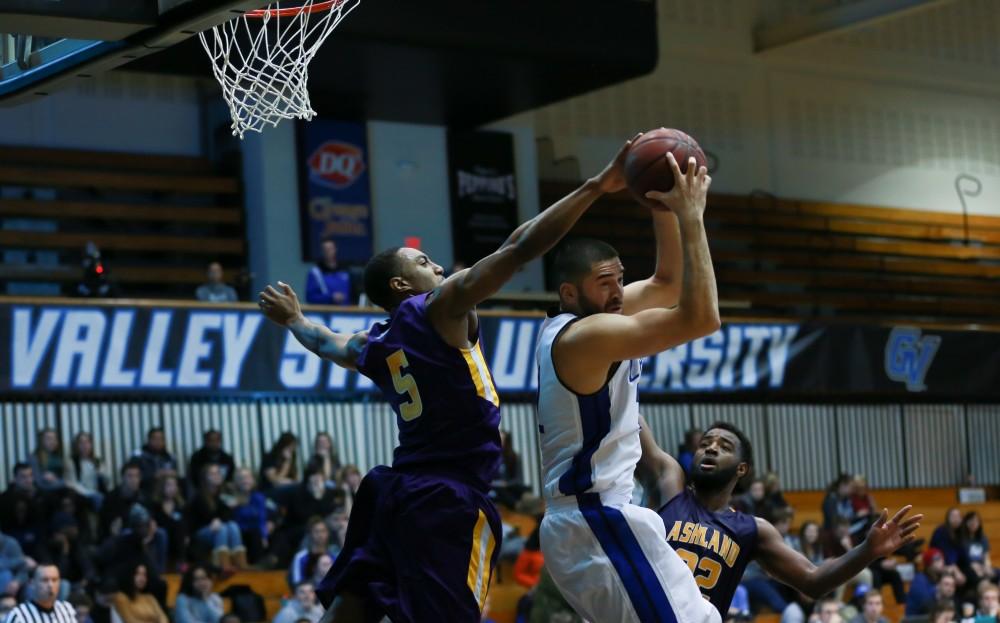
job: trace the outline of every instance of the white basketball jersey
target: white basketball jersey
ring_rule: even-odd
[[[556,373],[552,357],[552,346],[559,334],[577,317],[572,314],[564,313],[545,320],[542,326],[536,352],[539,374],[538,417],[544,488],[544,494],[547,500],[590,492],[600,493],[602,498],[629,501],[633,491],[633,474],[641,454],[639,435],[638,382],[641,371],[641,361],[633,360],[620,362],[604,387],[592,395],[578,395],[563,385]]]

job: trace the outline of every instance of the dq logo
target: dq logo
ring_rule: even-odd
[[[941,336],[929,335],[921,336],[921,332],[918,328],[898,327],[891,331],[885,349],[885,371],[890,380],[905,383],[908,391],[917,392],[926,390],[925,377],[941,342]]]
[[[315,150],[308,159],[311,177],[315,182],[338,189],[346,188],[353,184],[364,171],[365,167],[362,150],[354,145],[337,141],[327,141]]]

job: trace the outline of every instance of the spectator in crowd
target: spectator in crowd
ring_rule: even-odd
[[[943,599],[934,604],[928,615],[928,623],[953,623],[956,618],[956,606],[954,600],[950,599]]]
[[[94,623],[111,623],[114,598],[118,591],[117,575],[103,575],[93,593],[93,603],[90,614]]]
[[[68,602],[59,600],[61,581],[58,568],[54,565],[42,564],[35,567],[29,591],[30,598],[16,606],[7,616],[4,623],[75,623],[76,619],[74,609]]]
[[[74,436],[70,451],[70,460],[66,463],[65,478],[67,486],[85,499],[89,500],[92,509],[97,510],[101,508],[104,496],[108,490],[108,480],[106,475],[103,471],[102,461],[95,453],[93,438],[89,432],[79,432]]]
[[[336,558],[326,552],[315,554],[310,554],[306,564],[306,576],[305,580],[315,586],[321,582],[332,567],[335,559]]]
[[[822,505],[823,516],[824,520],[823,528],[828,531],[833,532],[838,518],[847,520],[849,524],[854,517],[851,495],[853,491],[853,478],[847,474],[840,474],[828,489]]]
[[[956,619],[957,609],[954,601],[949,599],[943,599],[935,604],[928,614],[927,623],[954,623]]]
[[[239,526],[243,542],[247,550],[249,562],[255,563],[261,560],[269,545],[269,539],[274,526],[271,518],[274,512],[273,504],[256,487],[256,482],[252,471],[247,468],[240,468],[235,471],[234,480],[230,495],[226,499],[232,508],[232,518]]]
[[[57,432],[51,428],[44,428],[38,432],[36,440],[36,447],[29,458],[35,480],[36,487],[42,492],[58,491],[65,487],[64,477],[66,468],[62,445]]]
[[[929,613],[935,606],[943,601],[949,601],[953,604],[953,609],[959,607],[960,603],[955,577],[950,574],[944,572],[939,578],[935,586],[935,597],[933,602],[928,609]]]
[[[540,521],[526,541],[524,547],[519,554],[515,563],[513,573],[515,581],[526,588],[531,589],[538,584],[544,564],[544,557],[540,549]]]
[[[14,596],[0,593],[0,621],[6,621],[8,615],[17,605],[17,601]]]
[[[929,548],[922,554],[922,561],[923,569],[915,574],[910,584],[909,590],[905,603],[905,616],[921,616],[927,614],[936,602],[937,585],[942,576],[947,573],[943,553],[935,548]]]
[[[779,475],[775,472],[768,472],[763,479],[765,491],[764,498],[764,503],[768,514],[772,514],[778,509],[790,508],[790,505],[785,498],[783,494]]]
[[[118,580],[119,592],[113,597],[112,618],[113,623],[169,623],[169,619],[158,601],[148,590],[149,571],[145,565],[139,564],[125,569]]]
[[[165,531],[157,525],[146,508],[140,504],[134,504],[130,511],[124,528],[115,536],[102,543],[97,553],[96,562],[103,577],[119,578],[126,571],[142,564],[147,570],[147,586],[149,591],[155,595],[162,605],[166,603],[166,583],[159,577],[165,570],[168,545]]]
[[[752,482],[748,488],[747,492],[738,497],[733,500],[733,505],[736,510],[755,516],[764,518],[770,521],[772,517],[764,515],[766,511],[765,504],[765,497],[766,491],[764,481],[757,479]]]
[[[352,464],[346,464],[341,472],[341,489],[345,492],[346,498],[346,511],[349,514],[361,482],[363,477],[358,467]]]
[[[100,510],[99,529],[99,535],[102,540],[118,534],[127,524],[128,516],[132,506],[145,501],[141,490],[142,474],[141,468],[137,462],[131,461],[122,466],[120,472],[121,476],[120,485],[106,495]]]
[[[689,474],[693,460],[694,454],[700,444],[703,431],[697,428],[692,428],[685,432],[683,444],[678,449],[677,460],[683,469],[685,474]]]
[[[300,530],[293,542],[300,540],[308,522],[313,517],[326,517],[335,511],[344,508],[344,501],[345,495],[341,489],[326,487],[326,480],[323,474],[317,471],[311,471],[306,473],[304,480],[292,492],[289,499],[288,509],[285,519],[285,525],[292,527],[296,527]]]
[[[184,514],[185,501],[181,492],[179,480],[175,474],[167,473],[157,477],[150,501],[150,512],[157,525],[166,532],[167,542],[167,569],[176,569],[184,560],[188,540],[187,525]]]
[[[248,567],[248,563],[239,526],[232,519],[232,509],[223,502],[222,495],[222,471],[218,465],[210,464],[204,467],[200,478],[198,491],[187,507],[187,518],[189,526],[189,532],[202,546],[211,548],[213,564],[227,572],[233,569],[244,569]]]
[[[85,246],[81,265],[83,273],[81,281],[74,290],[74,294],[79,297],[90,298],[112,298],[118,296],[118,290],[116,286],[110,279],[108,267],[102,260],[99,248],[93,241],[88,241]]]
[[[308,522],[314,517],[325,518],[337,510],[344,508],[344,493],[340,489],[327,487],[323,474],[316,471],[307,472],[305,480],[292,490],[285,505],[287,510],[281,527],[276,534],[275,552],[283,564],[289,564],[291,555],[297,551],[306,531]]]
[[[824,549],[824,558],[836,558],[842,556],[852,549],[854,545],[850,532],[850,525],[848,520],[839,516],[835,521],[834,529]],[[861,571],[853,580],[856,586],[872,586],[874,582],[873,570],[869,567]],[[835,588],[835,596],[839,599],[843,596],[846,586],[842,585]]]
[[[88,597],[86,593],[78,592],[74,592],[70,597],[68,601],[74,610],[76,623],[95,623],[90,615],[93,608],[93,601]]]
[[[213,582],[208,568],[202,564],[195,564],[188,568],[182,578],[179,594],[176,599],[173,615],[175,623],[217,623],[224,613],[222,597],[213,591]]]
[[[25,556],[21,547],[17,540],[0,532],[0,595],[7,595],[16,597],[27,581],[36,564],[32,558]]]
[[[941,552],[946,566],[957,565],[961,554],[960,531],[963,521],[963,516],[960,509],[953,507],[947,511],[944,523],[935,528],[929,546],[935,548]]]
[[[261,477],[260,481],[261,489],[266,492],[295,485],[297,481],[298,471],[298,456],[297,452],[298,440],[293,433],[286,431],[281,434],[276,442],[263,458],[260,469]]]
[[[818,567],[825,559],[821,538],[820,527],[816,522],[810,521],[806,521],[801,526],[799,532],[799,540],[800,548],[798,549],[809,561]]]
[[[273,623],[296,623],[301,619],[306,619],[311,623],[317,623],[323,615],[324,609],[318,602],[314,587],[310,582],[303,582],[295,587],[295,597],[284,606],[275,617]]]
[[[851,623],[888,623],[888,621],[883,615],[884,607],[882,595],[876,589],[870,589],[864,594],[862,604],[862,610],[855,618],[851,620]]]
[[[896,603],[904,603],[907,595],[903,581],[899,572],[896,568],[896,560],[891,557],[884,557],[873,562],[869,568],[872,571],[873,579],[872,585],[877,589],[881,589],[885,584],[891,585]]]
[[[318,471],[323,474],[329,487],[336,486],[337,477],[338,473],[341,468],[340,460],[335,448],[333,440],[329,433],[325,432],[318,432],[314,438],[312,455],[310,456],[307,469]]]
[[[851,502],[853,514],[853,518],[870,517],[874,519],[876,512],[876,505],[874,499],[869,490],[867,480],[864,475],[859,474],[854,476],[852,485]]]
[[[501,448],[501,462],[497,473],[492,483],[492,495],[498,504],[514,509],[520,499],[528,489],[523,483],[520,457],[514,449],[510,433],[504,430],[500,430]]]
[[[320,248],[321,256],[315,266],[311,268],[307,276],[306,291],[306,303],[317,304],[350,305],[351,283],[349,272],[339,268],[337,261],[337,245],[331,238],[322,242]]]
[[[160,474],[169,473],[177,473],[178,467],[177,461],[167,449],[165,432],[162,427],[153,427],[147,433],[146,444],[139,450],[134,453],[134,459],[140,467],[142,475],[142,487],[144,491],[151,492],[156,479]]]
[[[328,517],[328,524],[331,530],[331,542],[342,548],[344,546],[347,529],[349,521],[349,515],[344,509],[338,509]]]
[[[224,272],[220,262],[212,262],[208,265],[206,273],[207,282],[199,286],[196,290],[195,296],[198,301],[219,303],[226,302],[236,302],[238,299],[235,289],[224,282]]]
[[[975,616],[975,623],[996,623],[1000,618],[1000,587],[994,584],[986,583],[978,590],[978,605]]]
[[[189,460],[187,474],[192,475],[197,475],[202,473],[204,467],[209,464],[216,464],[221,468],[224,481],[231,482],[235,471],[235,465],[233,457],[223,449],[223,439],[221,431],[213,429],[203,432],[203,446],[193,453]]]
[[[289,570],[289,585],[293,587],[309,579],[308,566],[310,556],[315,557],[324,553],[335,559],[340,552],[340,546],[332,542],[330,529],[323,518],[317,516],[309,519],[303,546],[293,557]]]
[[[844,623],[841,614],[841,603],[838,599],[831,597],[826,597],[817,601],[813,610],[813,614],[808,618],[808,623]]]
[[[970,511],[964,516],[959,532],[959,545],[960,549],[959,562],[959,567],[970,585],[977,585],[983,580],[996,581],[998,577],[997,570],[993,567],[991,562],[989,541],[984,534],[981,517],[976,511]]]
[[[95,576],[94,556],[93,547],[81,542],[79,527],[75,518],[69,513],[61,511],[54,514],[50,526],[47,561],[59,567],[62,589],[62,596],[68,597],[71,591],[85,588],[90,578]]]
[[[45,524],[46,509],[44,499],[36,487],[32,467],[26,463],[18,463],[13,466],[14,478],[0,497],[0,530],[18,541],[25,555],[38,559],[43,547],[43,538],[42,529]]]

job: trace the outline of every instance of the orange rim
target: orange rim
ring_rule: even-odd
[[[318,2],[309,7],[293,7],[274,10],[275,9],[260,9],[246,12],[245,16],[251,18],[280,17],[292,17],[304,13],[314,13],[329,10],[347,2],[347,0],[324,0],[326,1]]]

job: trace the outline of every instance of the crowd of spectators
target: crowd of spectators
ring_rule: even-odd
[[[356,466],[341,464],[332,436],[319,432],[299,461],[300,441],[293,433],[283,433],[267,453],[258,470],[237,464],[224,447],[222,432],[210,429],[203,434],[203,445],[189,457],[182,472],[180,460],[171,453],[163,428],[149,429],[145,443],[130,456],[113,477],[97,454],[93,437],[84,431],[76,435],[68,452],[63,449],[58,432],[47,428],[38,433],[36,448],[13,467],[13,479],[0,496],[0,622],[20,604],[47,612],[70,608],[80,623],[143,622],[214,623],[240,620],[223,611],[222,598],[211,589],[215,580],[243,569],[286,569],[291,597],[275,620],[290,623],[318,620],[322,613],[314,588],[340,553],[353,500],[363,477]],[[180,592],[171,608],[167,601],[166,573],[183,573]],[[51,601],[43,590],[55,590]]]
[[[780,613],[783,623],[796,623],[807,620],[811,623],[885,623],[883,586],[889,587],[896,604],[905,604],[905,618],[932,623],[998,623],[998,572],[990,562],[989,541],[983,531],[983,521],[976,511],[963,514],[958,508],[948,510],[944,523],[936,528],[928,545],[919,540],[902,548],[892,556],[877,560],[833,594],[815,602],[768,577],[764,571],[752,564],[747,568],[742,585],[749,598],[744,608],[735,607],[730,610],[733,619],[748,619],[762,610]],[[822,503],[822,524],[810,521],[802,522],[796,535],[790,532],[795,512],[782,496],[777,474],[767,474],[764,478],[753,482],[747,492],[734,500],[735,509],[769,520],[784,537],[787,544],[817,565],[845,553],[863,540],[880,511],[864,476],[842,474],[830,484]],[[907,587],[900,569],[900,559],[915,572]]]
[[[243,569],[287,569],[290,597],[274,620],[279,623],[315,622],[323,615],[314,588],[334,563],[344,541],[351,509],[363,475],[356,466],[342,463],[331,435],[320,431],[306,448],[292,432],[281,433],[256,469],[235,463],[219,430],[204,431],[202,445],[185,461],[186,471],[169,448],[163,428],[147,430],[145,443],[129,456],[113,478],[96,452],[92,435],[78,432],[66,453],[56,430],[39,431],[35,451],[14,466],[13,479],[0,497],[0,622],[21,603],[30,622],[34,611],[73,612],[78,623],[237,623],[240,619],[223,612],[223,598],[212,590],[215,579]],[[520,482],[520,460],[504,433],[504,466],[495,484],[493,497],[511,507],[519,505],[528,488]],[[171,608],[167,601],[166,573],[182,573],[180,592]],[[538,551],[537,533],[529,547]]]
[[[56,430],[40,430],[34,451],[13,467],[13,479],[0,497],[0,621],[32,621],[33,612],[74,612],[78,623],[146,622],[237,623],[241,619],[223,611],[222,597],[213,591],[213,582],[222,575],[249,568],[287,570],[290,597],[274,620],[283,623],[318,620],[322,613],[314,590],[341,552],[353,501],[363,476],[356,466],[342,463],[331,435],[319,432],[306,448],[293,433],[282,433],[265,455],[257,470],[237,464],[225,449],[223,435],[215,429],[204,432],[203,445],[188,458],[182,478],[179,460],[170,452],[163,429],[153,427],[113,480],[87,432],[77,433],[67,453]],[[933,623],[997,623],[1000,595],[981,516],[952,507],[921,552],[919,542],[873,564],[835,593],[815,602],[768,577],[758,565],[750,564],[730,610],[731,620],[745,620],[762,611],[779,612],[784,623],[879,623],[884,621],[883,585],[888,587],[907,615]],[[735,508],[770,521],[790,546],[818,566],[860,543],[880,511],[863,476],[840,475],[829,487],[822,504],[822,523],[805,521],[793,532],[794,512],[783,494],[777,474],[767,474],[732,501]],[[521,604],[519,621],[579,621],[547,575],[536,529],[526,534],[505,523],[501,559],[509,561],[513,580],[530,590]],[[491,494],[501,506],[541,519],[542,505],[521,479],[521,460],[504,432],[502,465]],[[183,573],[179,595],[169,608],[164,573]],[[914,563],[915,571],[907,586],[895,562],[899,556]],[[697,441],[697,431],[688,431],[680,455]]]

